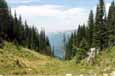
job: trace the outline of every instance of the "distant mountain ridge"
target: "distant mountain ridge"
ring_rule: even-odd
[[[62,32],[52,33],[48,34],[49,40],[52,48],[52,52],[54,49],[54,56],[59,57],[57,58],[62,58],[63,59],[65,54],[64,49],[64,36],[65,36],[67,40],[68,40],[68,39],[71,35],[72,31],[64,31],[66,32]]]

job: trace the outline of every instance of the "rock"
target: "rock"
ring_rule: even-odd
[[[102,71],[106,72],[110,70],[111,68],[112,67],[107,67]]]
[[[33,69],[29,68],[28,67],[28,71],[31,71]]]
[[[114,71],[109,75],[111,76],[115,76],[115,71]]]
[[[84,76],[82,73],[80,76]]]
[[[108,74],[104,73],[103,76],[110,76]]]
[[[72,74],[66,74],[66,76],[72,76]]]

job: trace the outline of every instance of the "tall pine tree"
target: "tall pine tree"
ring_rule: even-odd
[[[45,31],[44,31],[39,34],[39,33],[35,27],[30,27],[27,23],[26,21],[24,25],[21,17],[20,15],[19,18],[17,16],[15,11],[14,17],[11,13],[11,9],[10,11],[9,8],[5,0],[0,0],[0,46],[1,48],[1,44],[4,38],[5,41],[15,42],[13,43],[18,44],[19,47],[20,45],[26,47],[30,49],[34,49],[38,52],[42,51],[44,55],[45,54],[48,55],[52,55],[50,47],[49,39],[48,38],[45,34]]]
[[[100,47],[100,49],[102,49],[106,47],[107,47],[107,31],[106,18],[105,5],[103,0],[100,0],[99,6],[98,4],[97,6],[96,14],[95,21],[95,25],[94,38],[94,44],[92,44],[96,47]]]
[[[89,15],[88,26],[88,43],[90,47],[92,47],[93,39],[94,27],[94,18],[93,11],[91,10]]]
[[[112,46],[114,44],[115,46],[115,5],[114,0],[111,4],[110,9],[109,7],[108,20],[108,28],[109,42],[109,46]]]

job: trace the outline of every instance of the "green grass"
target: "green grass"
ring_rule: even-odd
[[[102,54],[97,56],[96,61],[96,62],[93,66],[84,64],[84,60],[79,64],[75,64],[75,59],[74,59],[70,61],[62,61],[54,58],[48,57],[50,56],[45,56],[35,52],[34,50],[30,50],[22,47],[20,46],[17,47],[12,43],[5,42],[5,47],[4,45],[3,49],[0,49],[0,74],[30,74],[28,75],[33,74],[31,75],[36,74],[45,74],[49,75],[47,74],[53,75],[58,74],[63,76],[68,73],[76,74],[83,73],[81,74],[90,73],[95,73],[99,74],[106,73],[110,73],[110,72],[115,70],[115,47],[114,47],[109,51],[105,50],[107,51],[102,52]]]

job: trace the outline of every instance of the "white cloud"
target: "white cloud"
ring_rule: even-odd
[[[22,3],[24,4],[34,2],[39,2],[41,0],[6,0],[7,2],[15,4]]]
[[[71,8],[65,9],[64,6],[54,5],[38,5],[36,6],[17,6],[16,8],[12,8],[12,11],[15,11],[16,10],[18,15],[20,15],[20,13],[25,21],[25,19],[27,20],[29,24],[34,25],[32,24],[37,25],[35,26],[39,28],[44,27],[46,31],[47,32],[59,32],[63,31],[72,30],[78,27],[77,26],[77,25],[82,24],[87,22],[88,17],[90,9],[82,8]],[[106,6],[106,10],[108,10],[110,5],[110,3],[107,3]],[[95,10],[94,11],[94,13],[96,8],[95,7],[91,9]]]
[[[22,14],[34,16],[54,16],[62,12],[56,8],[59,8],[59,6],[53,5],[44,5],[42,6],[20,6],[16,8],[12,8],[12,10],[16,10],[18,12],[16,13]]]
[[[47,33],[48,32],[59,32],[68,30],[72,30],[78,27],[77,26],[77,25],[87,21],[89,10],[87,9],[79,8],[75,8],[61,9],[65,7],[61,6],[55,5],[40,5],[38,6],[19,6],[15,8],[12,8],[12,11],[15,11],[16,10],[18,15],[21,14],[24,20],[25,18],[28,22],[28,23],[32,25],[33,24],[34,24],[39,28],[44,27]]]

